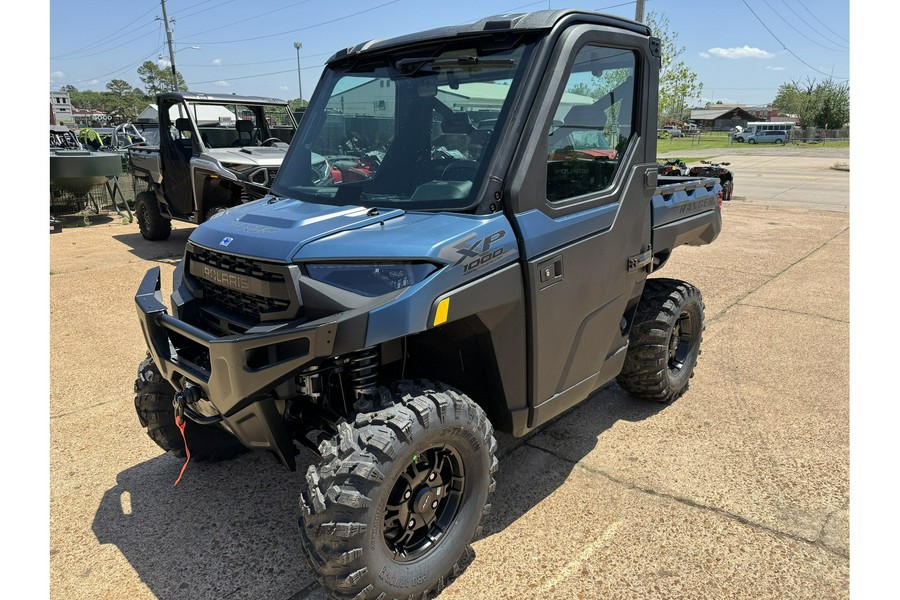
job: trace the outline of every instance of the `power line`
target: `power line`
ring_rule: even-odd
[[[247,66],[267,64],[272,64],[282,62],[294,62],[296,58],[286,58],[267,61],[262,61],[242,63],[212,64],[199,65],[197,64],[188,64],[182,66],[196,68],[217,68],[241,66]],[[325,53],[308,54],[304,55],[304,58],[311,58],[319,56],[329,56],[333,54],[333,52],[323,52]]]
[[[184,15],[180,18],[187,18],[198,14],[202,14],[208,11],[222,6],[230,3],[235,0],[225,0],[225,1],[211,7]],[[201,3],[173,13],[173,15],[202,5],[207,3],[213,0],[208,0],[205,2],[201,2]]]
[[[124,67],[116,69],[107,73],[100,75],[75,81],[75,83],[89,82],[93,80],[100,80],[104,78],[117,75],[142,64],[152,56],[160,52],[162,48],[161,45],[137,61]]]
[[[782,0],[782,3],[802,22],[813,31],[819,34],[822,38],[835,45],[843,48],[845,46],[840,43],[835,41],[821,33],[821,31],[811,25],[798,13],[788,4],[786,0]],[[847,50],[841,50],[844,51],[849,51],[849,47]]]
[[[504,9],[504,12],[507,12],[517,10],[523,8],[525,8],[539,4],[544,4],[543,0],[540,0],[540,1],[528,3],[528,4],[521,5],[507,9]]]
[[[277,75],[288,73],[297,73],[297,68],[287,70],[236,77],[228,77],[226,81],[232,81]],[[213,80],[194,82],[188,82],[188,85],[192,86],[213,83],[217,83],[224,80],[219,79],[217,80]],[[322,67],[325,65],[314,65],[303,67],[299,70],[317,69]]]
[[[182,13],[186,11],[191,10],[208,3],[216,0],[203,0],[205,1],[177,10],[172,13],[173,16]],[[234,0],[227,0],[223,4],[233,1]],[[216,8],[222,4],[211,7],[212,8]],[[192,14],[197,14],[196,12]]]
[[[767,0],[762,0],[773,12],[787,24],[796,32],[803,37],[809,41],[823,48],[831,51],[840,52],[847,52],[850,50],[837,49],[830,47],[824,45],[818,42],[807,36],[797,29],[790,21],[786,19],[777,11],[774,8]]]
[[[844,38],[837,33],[832,30],[824,23],[811,11],[804,5],[802,1],[797,0],[800,5],[824,27],[829,31],[835,35],[840,39],[848,43],[849,45],[850,41]]]
[[[207,33],[223,29],[237,25],[242,25],[248,21],[266,16],[270,14],[291,8],[312,1],[310,0],[301,0],[298,2],[262,13],[258,14],[224,25],[209,29],[205,29],[202,33]],[[187,33],[186,36],[195,35],[191,33]]]
[[[627,2],[623,3],[594,9],[594,10],[599,11],[607,10],[609,9],[616,8],[629,5],[636,4],[635,0],[630,2]]]
[[[291,30],[265,35],[240,39],[214,42],[204,41],[191,41],[185,43],[193,44],[214,45],[235,43],[265,39],[276,37],[311,29],[324,25],[344,20],[366,13],[370,12],[397,2],[400,0],[391,0],[389,1],[361,11],[319,23]]]
[[[830,74],[819,70],[813,67],[803,60],[785,45],[771,30],[747,3],[746,0],[741,0],[742,2],[753,15],[778,43],[782,45],[783,49],[803,64],[815,72],[828,76],[831,78],[843,81],[849,80],[849,78],[839,77],[834,77]]]
[[[148,26],[154,25],[152,20],[129,30],[119,30],[119,34],[112,37],[105,37],[85,47],[55,56],[49,57],[53,60],[78,60],[106,52],[122,46],[124,44],[89,54],[81,54],[84,52],[95,49],[116,41]],[[123,27],[128,27],[155,9],[152,9]],[[127,43],[131,43],[134,39],[140,39],[140,37],[146,37],[147,33],[137,38],[130,37]],[[78,53],[81,56],[71,56]]]
[[[153,35],[154,31],[150,31],[137,37],[132,37],[125,42],[116,46],[102,50],[93,53],[70,58],[58,59],[56,60],[81,60],[88,57],[104,54],[111,51],[125,46],[132,45],[134,41]]]

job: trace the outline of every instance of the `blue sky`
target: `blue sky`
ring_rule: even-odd
[[[176,50],[175,63],[191,90],[293,98],[298,96],[297,52],[293,43],[299,40],[303,95],[308,100],[316,84],[324,61],[337,50],[373,38],[386,38],[443,25],[470,22],[491,14],[575,7],[635,18],[635,2],[604,0],[581,2],[509,0],[455,0],[438,4],[416,0],[375,0],[338,3],[326,0],[166,0]],[[682,57],[703,84],[703,101],[763,104],[772,101],[780,83],[834,77],[842,80],[850,77],[850,12],[848,0],[718,0],[714,1],[646,0],[644,9],[669,19],[669,30],[684,49]],[[51,89],[70,84],[81,90],[104,90],[106,83],[115,77],[141,87],[136,69],[144,60],[154,60],[167,67],[168,51],[159,0],[49,0],[49,84]]]

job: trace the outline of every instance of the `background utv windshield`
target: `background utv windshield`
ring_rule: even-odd
[[[530,46],[523,43],[511,49],[487,51],[471,41],[454,47],[424,48],[375,59],[367,58],[364,66],[355,65],[346,71],[327,68],[314,102],[306,111],[300,127],[298,143],[293,144],[272,190],[277,195],[328,204],[439,210],[464,209],[476,204],[479,185],[497,141],[497,125],[502,123]]]

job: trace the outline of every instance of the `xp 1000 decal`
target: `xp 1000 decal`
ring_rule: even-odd
[[[451,260],[456,259],[453,266],[463,265],[463,275],[468,275],[490,264],[494,263],[503,256],[506,250],[502,245],[496,243],[506,236],[506,231],[502,229],[480,238],[478,233],[473,233],[460,241],[446,247],[440,252],[440,256]]]

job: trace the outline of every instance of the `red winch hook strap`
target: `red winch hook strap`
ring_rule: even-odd
[[[185,434],[186,420],[180,412],[181,411],[176,410],[175,418],[175,422],[181,433],[184,443],[186,456],[186,460],[177,479],[173,485],[173,487],[177,486],[181,479],[190,461],[190,453]]]

